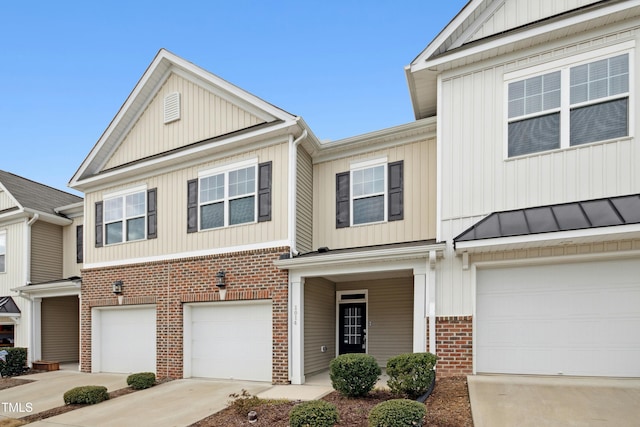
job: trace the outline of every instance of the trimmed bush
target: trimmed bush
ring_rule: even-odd
[[[155,385],[156,379],[156,375],[152,372],[141,372],[132,374],[127,377],[127,385],[136,390],[139,390],[149,388]]]
[[[333,388],[341,394],[348,397],[358,397],[366,395],[373,389],[381,374],[381,370],[376,361],[372,356],[365,354],[343,354],[334,359],[330,363],[330,376]]]
[[[328,402],[320,400],[316,400],[301,403],[292,408],[289,414],[289,419],[290,427],[333,427],[338,421],[338,415],[337,408],[332,404]]]
[[[418,402],[406,399],[393,399],[378,404],[372,408],[369,414],[369,427],[403,427],[422,426],[424,418],[426,414],[426,409],[425,405]]]
[[[103,386],[81,386],[68,390],[63,396],[65,404],[95,404],[109,399],[107,388]]]
[[[27,368],[27,349],[19,347],[5,347],[0,349],[6,351],[5,361],[0,360],[0,375],[3,377],[8,377],[17,376],[23,374]]]
[[[406,353],[389,359],[386,368],[386,372],[389,377],[387,384],[392,393],[405,396],[414,399],[426,393],[431,385],[435,377],[435,373],[434,369],[437,359],[436,355],[426,352],[424,353]]]

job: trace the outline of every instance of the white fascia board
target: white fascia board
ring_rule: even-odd
[[[110,267],[166,261],[189,258],[217,255],[222,255],[231,253],[280,248],[288,248],[291,243],[287,240],[280,240],[267,242],[229,247],[208,249],[204,250],[146,257],[134,258],[102,262],[90,263],[84,263],[83,269],[88,269]]]
[[[24,212],[32,215],[29,216],[37,215],[39,216],[39,220],[57,225],[65,226],[72,224],[72,220],[64,217],[51,214],[27,208],[25,207]]]
[[[59,296],[80,295],[81,285],[81,281],[63,281],[37,285],[28,285],[10,289],[18,293],[28,295],[31,297],[50,297]]]
[[[470,0],[463,8],[445,27],[436,37],[412,62],[410,66],[412,71],[423,68],[419,64],[424,64],[440,47],[475,11],[479,7],[481,3],[489,0]]]
[[[274,265],[279,268],[288,270],[307,269],[313,267],[317,267],[324,268],[325,273],[331,268],[339,265],[359,263],[377,263],[382,266],[386,263],[412,259],[429,258],[429,251],[436,251],[440,257],[442,256],[446,247],[446,243],[438,243],[434,244],[396,248],[366,250],[313,256],[279,260],[274,261]]]
[[[571,244],[576,244],[633,239],[640,238],[640,224],[620,225],[622,226],[601,227],[588,229],[536,234],[488,239],[483,239],[468,241],[456,242],[455,246],[457,255],[465,252],[472,253],[490,252],[513,249],[556,246],[563,246]]]
[[[59,207],[54,209],[56,213],[69,216],[78,216],[78,214],[82,215],[84,211],[84,200],[79,202]]]
[[[440,66],[446,63],[495,49],[524,40],[531,38],[556,30],[585,22],[594,19],[640,6],[640,0],[628,0],[630,1],[618,2],[587,12],[549,23],[536,26],[499,37],[483,42],[480,40],[477,45],[467,48],[462,47],[457,50],[451,52],[437,57],[431,60],[427,59],[421,62],[416,62],[411,67],[412,72]]]

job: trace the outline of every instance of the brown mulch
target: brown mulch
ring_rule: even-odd
[[[424,426],[435,427],[473,427],[466,377],[449,377],[438,379],[433,392],[426,402],[427,410]],[[218,426],[239,427],[245,426],[284,427],[289,426],[289,410],[299,402],[273,402],[260,403],[252,409],[258,413],[258,421],[253,424],[249,423],[247,419],[248,409],[239,404],[243,411],[236,411],[232,405],[222,411],[205,418],[188,427],[214,427]],[[338,409],[340,421],[336,426],[368,427],[368,414],[372,407],[381,402],[394,398],[389,391],[382,390],[375,390],[366,397],[362,398],[346,398],[334,392],[322,399],[334,404]]]
[[[23,379],[12,377],[4,377],[0,379],[0,390],[2,390],[13,387],[29,383],[35,381],[33,380]]]

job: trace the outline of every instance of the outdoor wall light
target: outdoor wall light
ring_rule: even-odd
[[[116,281],[115,281],[112,286],[113,293],[116,295],[121,295],[123,292],[123,282],[120,280]]]
[[[221,300],[225,300],[226,296],[226,294],[225,271],[221,270],[216,275],[217,282],[216,285],[219,289],[220,297]]]

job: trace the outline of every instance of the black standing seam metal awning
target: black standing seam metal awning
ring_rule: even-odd
[[[15,302],[12,297],[8,296],[2,296],[0,299],[0,317],[5,316],[19,316],[21,313],[20,309],[17,306]]]
[[[640,194],[631,195],[535,207],[492,213],[453,239],[455,243],[486,239],[509,237],[563,231],[567,231],[635,224],[640,224]]]

